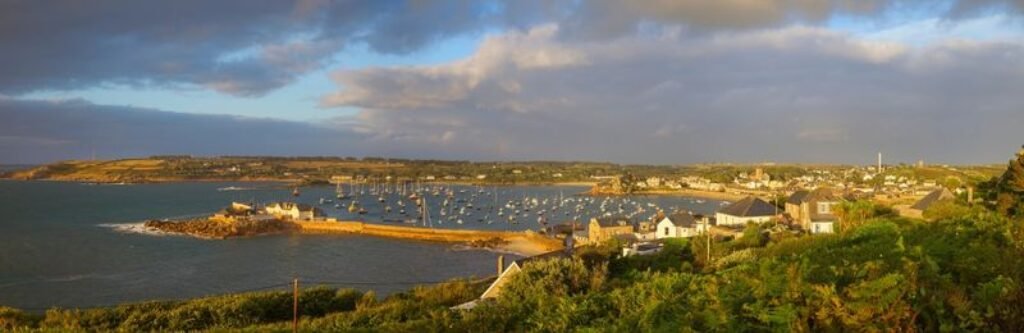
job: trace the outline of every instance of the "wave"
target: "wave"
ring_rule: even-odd
[[[176,233],[163,231],[155,228],[145,226],[145,223],[120,223],[118,224],[100,224],[96,226],[113,229],[115,232],[131,234],[140,234],[154,236],[158,236],[179,235]]]
[[[257,188],[249,187],[244,187],[228,186],[230,187],[226,187],[218,188],[217,191],[245,191],[254,190]]]

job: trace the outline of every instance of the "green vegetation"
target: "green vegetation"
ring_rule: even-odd
[[[996,210],[1002,214],[1014,216],[1020,215],[1024,215],[1024,146],[1015,160],[1010,161],[1008,168],[997,182],[995,186],[996,194]]]

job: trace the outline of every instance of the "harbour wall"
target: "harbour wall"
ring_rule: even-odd
[[[301,232],[306,233],[339,233],[367,235],[393,238],[443,242],[464,242],[485,241],[495,239],[499,239],[510,242],[517,241],[528,241],[537,245],[556,249],[562,246],[560,241],[536,233],[532,231],[522,231],[518,232],[506,231],[464,230],[440,228],[430,228],[414,226],[407,226],[387,225],[354,221],[328,221],[306,221],[296,222]]]

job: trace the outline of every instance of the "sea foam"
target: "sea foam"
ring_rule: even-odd
[[[176,233],[162,231],[158,229],[145,226],[145,223],[139,222],[141,223],[122,223],[100,224],[96,226],[112,229],[117,232],[122,233],[137,234],[141,234],[155,236],[175,235]]]

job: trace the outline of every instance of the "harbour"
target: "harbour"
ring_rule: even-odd
[[[7,212],[0,224],[0,303],[40,311],[53,307],[86,307],[155,299],[175,299],[244,291],[283,283],[297,277],[308,280],[375,283],[350,285],[384,295],[410,288],[409,282],[430,282],[462,277],[493,276],[497,252],[444,242],[394,238],[348,232],[333,233],[315,232],[210,240],[156,233],[139,226],[146,219],[176,219],[208,216],[232,201],[257,201],[263,203],[292,201],[319,207],[329,218],[368,225],[423,228],[421,219],[415,224],[384,221],[401,218],[397,211],[387,214],[383,205],[368,194],[357,198],[368,213],[350,213],[346,207],[336,208],[333,203],[319,203],[321,197],[337,201],[335,186],[302,187],[300,196],[293,196],[293,188],[284,183],[256,182],[186,182],[113,186],[63,182],[0,181],[0,208]],[[500,207],[528,196],[531,215],[509,224],[507,214],[516,212],[506,208],[506,218],[488,222],[465,218],[462,224],[446,220],[433,222],[433,229],[502,232],[520,232],[539,229],[536,211],[543,209],[551,214],[552,200],[593,201],[580,215],[580,220],[599,215],[602,201],[607,210],[633,211],[642,205],[648,213],[655,206],[709,212],[719,207],[718,201],[664,196],[618,197],[593,197],[577,195],[588,188],[581,186],[502,186],[485,188],[492,203],[497,192]],[[444,198],[427,190],[426,205],[433,216],[438,217]],[[488,205],[479,193],[470,216],[487,216]],[[453,185],[456,197],[462,189],[464,195],[481,189],[475,186]],[[503,252],[512,259],[520,257],[513,251]],[[549,224],[561,223],[566,220],[551,218]],[[419,219],[414,210],[406,219]],[[549,206],[539,207],[546,197]],[[407,201],[410,212],[416,205]]]

